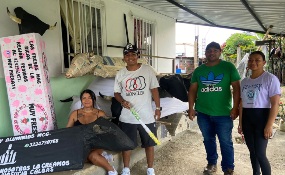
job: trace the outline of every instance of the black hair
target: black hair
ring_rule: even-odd
[[[82,103],[82,98],[83,94],[88,93],[91,97],[94,109],[95,107],[96,99],[96,95],[95,94],[92,90],[88,89],[86,89],[82,91],[80,95],[80,99]]]
[[[220,44],[215,42],[213,42],[209,43],[206,47],[206,51],[207,50],[211,48],[219,49],[221,52],[221,49]]]
[[[263,61],[265,61],[265,56],[263,52],[259,51],[255,51],[251,53],[250,53],[249,57],[255,54],[257,54],[261,56],[262,56]]]

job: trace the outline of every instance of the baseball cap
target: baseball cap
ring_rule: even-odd
[[[129,52],[132,52],[137,54],[138,52],[137,46],[135,45],[131,45],[133,44],[129,43],[124,47],[123,54],[124,55],[125,55]]]
[[[221,52],[221,49],[220,44],[215,42],[213,42],[209,43],[206,47],[206,51],[207,50],[211,48],[219,49]]]

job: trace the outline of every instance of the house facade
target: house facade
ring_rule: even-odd
[[[69,116],[71,102],[65,103],[60,102],[60,100],[79,94],[84,89],[97,77],[90,75],[68,79],[64,76],[67,69],[64,61],[66,53],[64,46],[65,41],[63,29],[65,28],[63,24],[64,18],[62,14],[62,3],[76,2],[84,4],[89,7],[99,9],[100,29],[99,35],[94,39],[98,41],[98,37],[100,40],[100,47],[95,46],[100,49],[99,55],[115,57],[123,57],[121,47],[127,45],[126,29],[125,27],[127,23],[129,42],[134,43],[138,39],[136,30],[140,21],[141,26],[151,23],[151,27],[144,27],[146,36],[139,42],[143,44],[147,40],[151,40],[151,46],[148,46],[152,55],[175,58],[175,19],[170,18],[124,0],[33,0],[2,0],[0,3],[0,38],[10,36],[19,35],[18,24],[11,20],[7,14],[6,10],[7,6],[13,15],[15,7],[21,7],[28,12],[36,16],[41,20],[49,25],[53,25],[57,22],[56,27],[52,30],[47,30],[42,37],[46,45],[47,66],[48,66],[57,123],[59,128],[65,127]],[[0,121],[0,137],[5,137],[13,135],[12,125],[6,86],[1,55],[0,56]],[[150,63],[158,73],[172,73],[173,68],[173,64],[172,60],[159,58],[153,58]],[[91,51],[89,50],[84,50],[81,45],[81,52]],[[73,12],[76,9],[72,7]],[[124,13],[126,17],[124,22]]]

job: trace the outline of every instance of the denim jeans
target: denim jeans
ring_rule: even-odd
[[[232,135],[233,121],[230,116],[212,116],[204,114],[205,113],[198,112],[197,119],[198,124],[203,136],[204,140],[204,144],[206,151],[208,164],[214,165],[218,164],[217,163],[218,156],[217,151],[216,136],[217,134],[220,144],[222,159],[221,163],[222,169],[224,172],[228,169],[234,169],[234,151],[232,139]]]

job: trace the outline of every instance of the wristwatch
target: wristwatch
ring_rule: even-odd
[[[156,107],[156,110],[160,110],[161,112],[162,108],[163,107]]]

